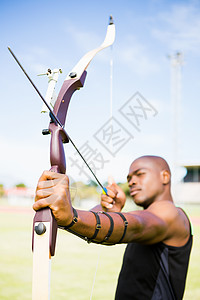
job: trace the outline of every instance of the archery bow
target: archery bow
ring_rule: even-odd
[[[103,43],[97,48],[86,53],[67,76],[61,88],[53,110],[43,97],[26,72],[23,68],[10,48],[8,47],[10,52],[29,80],[39,95],[50,112],[50,116],[51,120],[49,125],[49,129],[42,132],[45,134],[51,133],[50,152],[51,171],[57,172],[65,174],[66,168],[65,156],[64,152],[63,143],[71,142],[92,173],[98,183],[102,188],[103,192],[107,193],[106,189],[100,182],[65,130],[64,126],[68,109],[69,103],[73,93],[78,89],[83,87],[87,73],[86,70],[90,62],[97,53],[105,48],[110,46],[113,44],[115,37],[115,26],[111,15],[105,39]],[[33,222],[33,237],[32,241],[33,255],[33,272],[32,295],[32,300],[37,300],[39,299],[46,300],[50,299],[50,260],[52,255],[54,257],[57,231],[57,223],[50,209],[51,208],[45,208],[36,212]]]

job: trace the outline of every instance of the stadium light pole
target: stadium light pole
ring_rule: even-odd
[[[182,96],[181,93],[182,87],[181,83],[182,79],[182,73],[183,57],[183,53],[179,52],[177,52],[173,55],[169,56],[170,61],[171,73],[171,110],[172,116],[171,123],[172,145],[172,165],[174,177],[173,183],[177,184],[180,180],[178,172],[178,169],[180,161],[180,156],[181,142],[180,138],[181,134],[181,100]]]

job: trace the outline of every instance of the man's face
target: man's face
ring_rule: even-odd
[[[161,179],[161,172],[157,166],[152,162],[146,159],[141,159],[136,160],[131,164],[127,178],[130,190],[130,194],[133,198],[136,204],[145,208],[155,201],[158,196],[163,192],[163,185]]]

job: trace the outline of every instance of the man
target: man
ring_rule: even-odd
[[[124,255],[124,259],[118,282],[115,299],[120,300],[160,300],[177,300],[182,299],[184,291],[190,253],[192,245],[192,237],[190,223],[188,218],[182,209],[175,207],[170,191],[171,175],[169,167],[167,163],[163,158],[155,156],[144,156],[137,159],[131,164],[127,178],[130,190],[130,194],[137,205],[144,209],[121,214],[120,212],[124,205],[126,198],[122,190],[114,183],[108,186],[108,195],[101,195],[101,205],[96,207],[91,211],[75,210],[71,205],[69,189],[69,181],[67,176],[47,171],[42,174],[37,187],[34,208],[36,210],[49,206],[51,209],[60,227],[69,231],[92,242],[107,244],[126,243],[128,244]]]

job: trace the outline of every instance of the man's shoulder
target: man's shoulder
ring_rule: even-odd
[[[179,213],[179,211],[177,207],[175,205],[173,201],[169,200],[161,200],[153,203],[147,208],[147,212],[148,211],[158,216],[159,217],[163,217],[169,220],[172,219],[176,218]]]
[[[190,234],[190,223],[189,219],[185,213],[181,208],[175,206],[175,205],[172,201],[162,200],[164,201],[159,201],[152,204],[148,209],[149,211],[157,216],[167,223],[168,229],[168,233],[166,241],[167,244],[175,245],[176,246],[183,245],[187,240]]]

